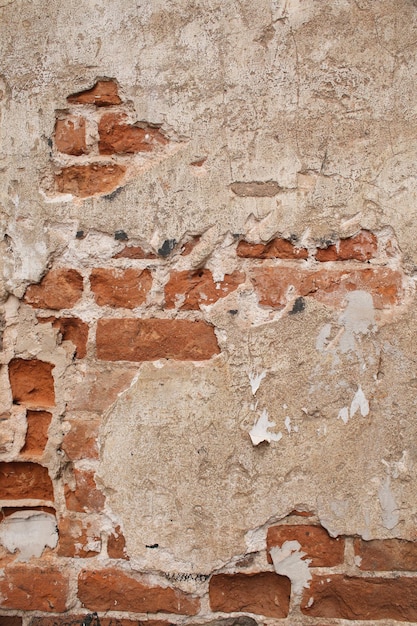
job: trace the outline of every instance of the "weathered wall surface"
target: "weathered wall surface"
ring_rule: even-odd
[[[256,626],[311,624],[417,623],[416,441],[415,270],[417,262],[415,161],[417,154],[415,95],[417,7],[413,0],[276,0],[143,2],[127,0],[109,3],[0,0],[1,55],[0,96],[1,341],[0,398],[0,623],[9,626],[64,626],[100,621],[102,626],[167,625]]]

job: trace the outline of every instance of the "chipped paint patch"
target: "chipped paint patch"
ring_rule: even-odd
[[[276,574],[287,576],[291,580],[292,586],[292,590],[295,595],[300,595],[304,588],[309,588],[309,583],[312,578],[309,568],[312,559],[304,559],[306,553],[301,551],[301,544],[297,541],[285,541],[281,547],[273,547],[270,552]]]
[[[255,372],[251,372],[248,374],[252,393],[252,395],[255,395],[259,388],[262,381],[266,376],[266,371],[262,371],[262,372],[258,374]]]
[[[269,432],[269,429],[276,426],[275,422],[269,421],[268,411],[264,409],[260,417],[253,427],[249,433],[254,447],[265,441],[269,443],[272,441],[279,441],[282,437],[282,432],[275,433]]]
[[[355,336],[361,334],[365,334],[374,328],[375,324],[374,306],[372,297],[368,292],[360,290],[350,292],[346,297],[348,303],[346,308],[340,316],[338,322],[344,326],[344,331],[340,338],[339,347],[342,353],[355,349]]]
[[[0,542],[9,552],[14,553],[17,549],[19,553],[16,561],[28,561],[32,556],[38,558],[41,556],[46,547],[55,548],[58,541],[58,536],[56,520],[53,515],[46,513],[40,513],[36,511],[18,511],[5,519],[0,525]]]
[[[384,527],[390,530],[394,528],[399,523],[399,513],[397,504],[393,493],[391,489],[390,478],[388,475],[380,486],[378,492],[379,501],[382,511],[382,522]]]
[[[369,413],[369,403],[365,396],[363,391],[360,385],[359,385],[357,390],[351,403],[350,408],[344,407],[339,411],[338,416],[345,424],[355,415],[359,409],[362,417],[366,417]]]

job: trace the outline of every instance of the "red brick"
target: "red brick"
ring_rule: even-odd
[[[281,548],[284,542],[289,541],[298,541],[301,546],[301,551],[306,553],[305,559],[311,559],[311,567],[331,567],[343,563],[344,559],[344,540],[339,538],[331,538],[325,529],[319,526],[305,525],[283,525],[268,528],[267,539],[268,561],[272,562],[269,552],[273,547],[277,547]]]
[[[200,236],[196,236],[194,237],[183,245],[181,255],[184,256],[188,256],[194,248],[199,242],[201,238]],[[203,163],[206,160],[204,159]]]
[[[368,261],[376,256],[378,247],[377,239],[374,234],[366,230],[362,230],[356,235],[348,238],[342,239],[336,244],[332,244],[325,248],[317,250],[315,257],[319,262],[332,261],[342,261],[347,260]]]
[[[237,247],[237,253],[238,257],[267,259],[271,258],[290,259],[308,259],[308,249],[297,247],[289,241],[281,238],[276,238],[265,244],[255,244],[244,241],[240,241]]]
[[[121,103],[121,99],[118,95],[118,88],[116,82],[109,80],[100,80],[90,89],[86,90],[70,95],[67,99],[68,102],[72,104],[93,104],[99,107],[106,106],[117,105]]]
[[[64,341],[71,341],[74,345],[76,349],[75,353],[75,357],[79,359],[86,357],[86,348],[88,336],[88,324],[82,321],[81,319],[73,317],[64,317],[60,318],[50,317],[37,317],[38,322],[43,323],[52,323],[53,328],[57,328]]]
[[[125,360],[130,361],[149,361],[166,358],[197,361],[209,359],[220,352],[214,332],[213,327],[203,321],[197,321],[169,319],[100,319],[97,326],[97,358],[109,361]]]
[[[27,462],[0,462],[0,499],[14,500],[29,499],[54,500],[52,481],[49,476],[47,468],[35,463]]]
[[[13,565],[5,568],[4,576],[0,581],[0,607],[28,611],[62,612],[66,611],[66,603],[69,587],[67,578],[58,568],[48,567],[33,567],[26,565]]]
[[[401,571],[417,571],[417,542],[398,539],[377,540],[365,541],[357,538],[354,543],[355,555],[361,557],[360,569],[370,571],[390,571],[394,570]]]
[[[167,308],[174,308],[178,303],[178,309],[191,310],[199,310],[200,305],[206,305],[211,304],[224,297],[237,288],[244,281],[245,277],[242,272],[236,271],[229,275],[225,275],[223,281],[215,282],[211,272],[206,269],[200,269],[202,270],[172,272],[170,279],[165,287],[165,302]]]
[[[18,616],[12,616],[0,615],[0,626],[22,626],[22,618]]]
[[[174,626],[171,621],[161,620],[146,620],[109,617],[103,617],[100,615],[97,622],[96,618],[92,620],[90,626]],[[53,616],[33,617],[28,626],[85,626],[87,616],[85,615],[79,615]],[[2,622],[0,620],[0,626],[3,626]],[[10,626],[14,626],[12,623]]]
[[[304,614],[315,617],[335,618],[353,620],[378,620],[387,619],[410,622],[417,622],[417,578],[378,578],[350,577],[342,575],[328,576],[314,576],[310,584],[310,588],[305,590],[302,601],[301,608]]]
[[[120,611],[128,611],[142,613],[152,613],[161,612],[188,615],[194,615],[199,611],[200,605],[199,600],[181,591],[170,588],[165,588],[157,586],[150,587],[129,576],[121,571],[111,568],[112,569],[89,571],[85,570],[80,573],[78,581],[78,596],[83,605],[92,610],[101,611],[115,610]]]
[[[88,458],[93,459],[98,458],[98,436],[101,419],[90,419],[86,420],[76,419],[67,419],[71,429],[65,435],[62,444],[62,448],[70,460],[74,461]]]
[[[236,182],[231,184],[230,187],[234,194],[240,197],[273,197],[277,195],[281,189],[277,182],[273,181],[255,181],[253,182]]]
[[[298,296],[310,296],[329,306],[338,307],[343,305],[346,295],[353,290],[364,290],[371,294],[375,308],[380,309],[400,303],[403,293],[402,281],[403,277],[401,272],[385,268],[375,268],[335,270],[322,269],[317,271],[281,266],[283,267],[257,267],[252,270],[252,280],[259,299],[259,304],[280,309],[286,305],[288,292],[291,291],[291,299]]]
[[[60,520],[58,529],[59,533],[58,556],[69,557],[89,558],[97,555],[101,549],[101,544],[100,533],[94,532],[91,524],[87,521],[65,517]]]
[[[114,532],[108,536],[107,550],[109,558],[120,559],[124,559],[129,560],[126,549],[125,539],[121,531],[120,525],[114,529]]]
[[[48,430],[52,417],[51,413],[44,411],[36,411],[28,410],[26,415],[27,421],[27,429],[25,443],[21,451],[21,455],[42,455],[48,440]]]
[[[85,411],[101,413],[111,405],[116,399],[119,393],[128,387],[132,379],[137,371],[126,365],[119,365],[103,363],[96,366],[90,366],[84,369],[73,369],[73,378],[69,379],[70,386],[64,398],[69,411]],[[77,388],[77,393],[73,394],[73,388]]]
[[[146,252],[142,247],[138,246],[125,246],[121,251],[116,254],[113,258],[145,259],[153,259],[158,258],[156,254],[150,252]]]
[[[24,298],[24,302],[29,304],[34,307],[39,308],[51,309],[55,310],[72,308],[81,298],[83,289],[83,279],[79,272],[73,269],[68,269],[64,268],[49,271],[43,278],[39,284],[29,286],[26,291]]]
[[[56,147],[59,152],[75,156],[83,155],[86,151],[86,124],[84,118],[77,116],[69,116],[64,119],[57,119],[55,127],[55,143]]]
[[[152,151],[156,146],[165,145],[168,141],[157,127],[152,127],[145,124],[139,125],[131,125],[126,123],[127,116],[119,113],[116,114],[110,113],[102,116],[99,125],[99,152],[106,155],[117,154],[128,154]]]
[[[49,407],[54,406],[55,402],[54,381],[52,374],[53,364],[35,359],[28,360],[15,358],[9,364],[9,377],[14,404],[21,404],[30,407]]]
[[[98,512],[103,509],[105,498],[102,492],[98,490],[94,478],[94,472],[83,470],[74,469],[75,484],[75,491],[71,490],[70,486],[65,484],[65,497],[68,510],[78,512]]]
[[[123,179],[125,174],[126,168],[120,165],[114,164],[93,163],[85,165],[74,165],[63,168],[55,174],[55,180],[58,192],[63,193],[68,193],[83,198],[99,194],[106,194],[110,193],[123,184]]]
[[[143,304],[152,285],[152,277],[151,272],[147,269],[143,271],[131,268],[123,270],[121,269],[113,269],[97,268],[92,271],[90,275],[90,284],[97,304],[101,306],[121,307],[132,309]]]
[[[255,574],[220,574],[212,576],[209,587],[210,606],[212,610],[228,613],[244,611],[269,617],[283,618],[288,616],[291,587],[290,581],[287,577],[278,575],[272,572],[264,572]]]

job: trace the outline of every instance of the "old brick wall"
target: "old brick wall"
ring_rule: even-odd
[[[416,441],[415,270],[417,266],[415,89],[417,8],[412,0],[273,1],[141,3],[130,0],[94,8],[89,2],[0,1],[2,73],[0,77],[1,161],[0,199],[1,239],[0,486],[0,626],[274,626],[314,626],[417,623]]]

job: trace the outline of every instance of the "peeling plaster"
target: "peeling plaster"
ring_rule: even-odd
[[[309,587],[309,583],[312,577],[309,567],[311,563],[311,559],[304,559],[306,553],[301,551],[301,544],[297,541],[285,541],[281,547],[275,547],[271,548],[270,553],[275,571],[278,574],[286,576],[291,580],[293,593],[298,596],[302,593],[304,589]]]

